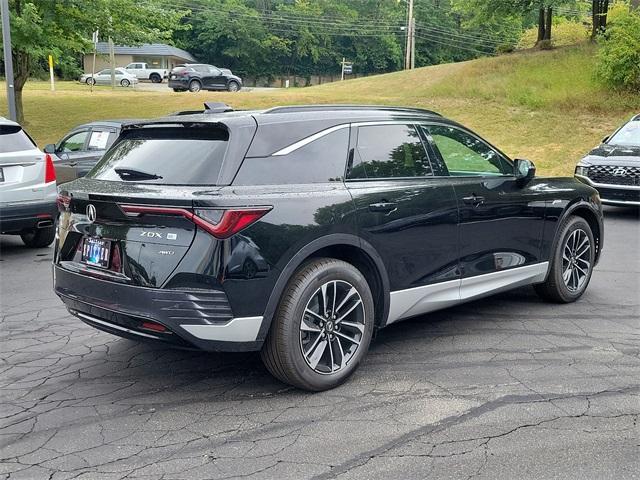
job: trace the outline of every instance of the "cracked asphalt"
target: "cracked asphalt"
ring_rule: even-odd
[[[69,315],[52,291],[50,273],[51,249],[27,250],[16,237],[0,237],[1,348],[0,373],[0,475],[12,479],[165,479],[270,478],[287,479],[492,478],[640,478],[640,223],[637,211],[606,208],[606,249],[586,294],[576,305],[554,305],[541,302],[528,287],[392,326],[378,335],[366,360],[348,383],[330,392],[311,394],[289,388],[270,377],[255,354],[202,354],[137,343],[94,330]]]

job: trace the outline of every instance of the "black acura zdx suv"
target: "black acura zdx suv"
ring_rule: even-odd
[[[58,202],[61,213],[54,260],[54,288],[71,313],[93,327],[124,337],[210,351],[259,351],[271,374],[297,387],[317,391],[335,387],[351,375],[366,354],[375,331],[398,321],[519,286],[534,283],[539,294],[552,301],[573,302],[584,293],[603,246],[602,210],[596,190],[572,178],[536,178],[533,163],[522,159],[514,161],[464,127],[433,112],[407,108],[339,106],[297,106],[258,111],[211,113],[167,118],[126,125],[117,141],[86,177],[61,186]]]

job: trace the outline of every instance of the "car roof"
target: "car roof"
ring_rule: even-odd
[[[226,120],[235,119],[242,117],[253,117],[258,125],[281,123],[322,121],[336,124],[357,121],[379,121],[418,118],[436,118],[445,120],[439,113],[429,110],[412,107],[399,107],[379,105],[298,105],[274,107],[266,110],[235,110],[224,104],[216,103],[211,110],[207,105],[205,110],[198,112],[183,112],[186,114],[180,116],[180,122],[208,123],[222,123]],[[167,123],[168,119],[176,119],[172,116],[139,123]]]
[[[6,125],[19,126],[19,124],[18,123],[1,116],[0,117],[0,125]]]
[[[90,122],[82,124],[76,126],[71,130],[76,130],[81,128],[92,127],[106,127],[119,128],[123,125],[129,123],[139,123],[145,121],[141,119],[114,119],[112,120],[102,120]]]

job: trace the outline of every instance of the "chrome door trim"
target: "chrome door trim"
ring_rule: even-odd
[[[536,264],[513,268],[476,276],[391,292],[389,316],[385,325],[391,324],[400,320],[438,310],[495,293],[525,285],[545,281],[549,268],[549,261]]]

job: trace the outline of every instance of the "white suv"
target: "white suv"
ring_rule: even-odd
[[[56,202],[57,191],[55,170],[51,156],[39,150],[33,141],[18,123],[0,117],[0,234],[18,234],[28,247],[39,248],[49,246],[55,238],[55,225],[58,212]]]

